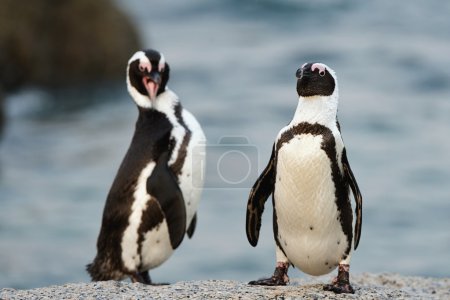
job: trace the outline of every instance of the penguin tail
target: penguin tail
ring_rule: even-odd
[[[117,280],[121,280],[126,276],[121,270],[117,270],[113,268],[111,264],[106,261],[102,261],[96,257],[92,263],[86,265],[86,270],[90,276],[92,281],[100,281]]]
[[[94,265],[94,263],[91,263],[86,265],[86,270],[90,276],[92,281],[96,281],[95,277],[96,278],[95,274],[97,274],[96,269]]]

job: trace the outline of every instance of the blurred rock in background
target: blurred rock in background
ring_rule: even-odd
[[[124,78],[125,67],[128,59],[141,45],[137,32],[132,22],[110,0],[66,0],[62,1],[44,0],[30,0],[26,1],[2,0],[0,4],[0,132],[4,122],[3,103],[4,95],[24,86],[36,86],[46,88],[63,88],[109,81]]]
[[[49,87],[56,87],[96,81],[106,81],[124,77],[125,66],[130,55],[140,48],[140,41],[132,23],[110,0],[66,0],[62,1],[44,0],[30,0],[26,1],[2,0],[0,4],[0,85],[6,93],[27,84]]]

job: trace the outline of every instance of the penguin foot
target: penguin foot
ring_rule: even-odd
[[[130,275],[131,281],[134,283],[138,282],[144,284],[156,286],[165,285],[169,285],[169,283],[152,283],[148,270],[143,272],[137,273],[137,272]]]
[[[134,273],[129,275],[132,282],[132,283],[136,283],[151,284],[151,279],[149,282],[146,277],[148,276],[149,277],[147,273],[147,276],[143,276],[143,273]]]
[[[277,263],[277,267],[276,267],[273,275],[269,278],[261,279],[253,281],[251,281],[247,284],[251,285],[255,285],[276,286],[285,286],[289,282],[289,278],[287,274],[287,272],[289,265],[288,263]]]
[[[323,286],[323,290],[327,291],[331,291],[337,294],[346,293],[354,294],[354,290],[352,286],[348,283],[346,284],[328,284]]]
[[[149,284],[148,285],[152,284],[150,276],[148,271],[146,271],[139,273],[139,274],[143,280],[144,285],[145,284]]]
[[[347,264],[339,264],[338,273],[338,277],[334,278],[331,284],[327,284],[322,288],[326,291],[331,291],[338,294],[343,293],[349,293],[354,294],[354,290],[349,281],[349,265]]]
[[[273,277],[268,278],[251,281],[247,284],[252,285],[257,285],[274,286],[286,286],[284,285],[288,284],[279,278],[274,277],[276,276],[271,276]]]

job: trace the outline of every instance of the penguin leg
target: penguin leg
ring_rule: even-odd
[[[349,276],[349,268],[350,268],[349,264],[340,263],[338,267],[338,277],[334,278],[331,284],[327,284],[322,288],[326,291],[331,291],[337,294],[344,293],[349,293],[354,294],[354,290],[352,286],[350,285]]]
[[[133,283],[145,283],[145,279],[143,278],[142,273],[141,273],[135,272],[137,273],[133,273],[129,275],[132,282]]]
[[[287,274],[289,266],[289,262],[287,258],[284,254],[282,250],[277,246],[276,250],[276,254],[277,262],[276,267],[272,276],[268,278],[251,281],[248,283],[251,285],[256,285],[277,286],[285,286],[289,282],[289,278]]]
[[[148,271],[145,271],[141,272],[137,272],[130,275],[131,281],[134,283],[138,282],[141,283],[149,285],[157,286],[164,285],[169,285],[169,283],[153,283],[151,280],[151,278]]]
[[[150,285],[152,284],[152,282],[148,271],[143,271],[145,272],[141,272],[140,275],[142,278],[144,282],[143,283]]]

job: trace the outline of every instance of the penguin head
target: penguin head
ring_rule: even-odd
[[[169,66],[166,62],[163,53],[150,49],[148,50],[138,51],[129,59],[127,70],[127,87],[130,94],[139,107],[150,108],[152,107],[152,101],[155,101],[156,97],[165,91],[169,76],[170,71]]]
[[[298,69],[296,73],[297,81],[297,92],[300,97],[327,96],[331,96],[337,92],[337,81],[335,73],[333,70],[324,64],[320,63],[305,63]]]

